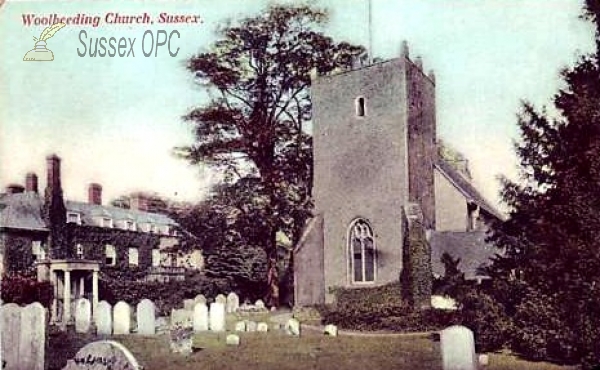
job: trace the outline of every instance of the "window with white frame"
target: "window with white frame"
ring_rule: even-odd
[[[157,267],[161,265],[161,254],[159,249],[153,249],[152,252],[152,265],[153,267]]]
[[[129,248],[128,251],[129,265],[132,266],[138,266],[139,255],[138,250],[137,248]]]
[[[42,246],[42,245],[41,241],[32,241],[31,249],[32,255],[34,260],[41,260],[45,259],[45,252]]]
[[[67,223],[74,223],[80,225],[81,225],[81,216],[79,213],[75,212],[67,212]]]
[[[78,258],[82,259],[84,256],[84,250],[82,244],[78,243],[76,246],[76,252],[77,258]]]
[[[124,220],[123,224],[123,228],[126,230],[135,231],[136,229],[136,225],[134,221],[129,219],[125,220]]]
[[[116,264],[116,251],[114,246],[112,245],[108,245],[108,243],[105,247],[105,264],[111,266],[115,266]]]
[[[108,217],[103,217],[101,220],[101,226],[103,227],[112,228],[113,226],[113,222],[112,218]]]
[[[375,281],[376,269],[376,259],[374,235],[370,225],[365,219],[356,219],[351,225],[348,232],[348,241],[349,263],[350,270],[353,283],[366,283]]]

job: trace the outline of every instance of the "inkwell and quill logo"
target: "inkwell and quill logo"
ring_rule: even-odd
[[[52,51],[46,48],[46,40],[52,37],[55,33],[66,25],[65,23],[56,23],[52,25],[45,28],[41,34],[39,39],[33,37],[34,41],[37,41],[34,48],[26,53],[22,61],[54,61],[54,56]]]

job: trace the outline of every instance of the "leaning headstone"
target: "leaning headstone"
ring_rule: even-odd
[[[239,298],[237,294],[233,292],[230,292],[226,298],[226,312],[228,313],[232,313],[237,312],[237,311],[239,307]]]
[[[218,303],[222,303],[225,307],[227,299],[226,298],[223,294],[220,294],[215,297],[215,302]]]
[[[246,327],[248,332],[256,332],[257,330],[257,323],[253,321],[247,321],[246,323]]]
[[[209,314],[210,330],[214,332],[220,332],[225,330],[225,306],[223,303],[215,302],[210,304],[210,309]]]
[[[19,342],[17,347],[5,348],[10,351],[18,352],[18,363],[13,363],[12,367],[8,367],[8,361],[6,369],[14,368],[15,369],[40,370],[44,370],[45,366],[46,328],[46,310],[40,303],[36,302],[20,309],[20,332],[18,338]]]
[[[478,360],[475,351],[475,346],[473,332],[469,329],[463,326],[455,325],[441,331],[440,337],[443,367],[444,370],[477,370]]]
[[[209,330],[209,314],[207,304],[200,302],[195,305],[194,309],[193,318],[193,328],[194,332],[200,332]]]
[[[170,325],[172,328],[177,326],[184,328],[193,328],[193,311],[182,309],[172,309],[171,314],[171,320]]]
[[[234,329],[237,332],[245,332],[246,330],[246,322],[244,321],[238,321],[240,322],[236,322]]]
[[[264,310],[266,309],[265,305],[263,301],[259,299],[259,300],[256,301],[254,306],[259,310]]]
[[[110,304],[106,301],[102,301],[98,303],[98,304],[95,316],[95,322],[97,330],[97,334],[102,335],[112,335],[112,308]]]
[[[300,336],[300,323],[297,319],[293,318],[292,318],[287,321],[285,329],[286,329],[286,333],[289,335],[296,336]]]
[[[143,299],[138,303],[136,308],[137,316],[137,334],[144,335],[155,335],[156,331],[156,310],[155,306],[153,302],[147,299]]]
[[[207,302],[207,300],[203,294],[198,294],[194,299],[195,304],[199,303],[203,303],[206,304]]]
[[[336,326],[332,324],[329,324],[325,326],[324,330],[324,334],[327,335],[334,337],[336,337],[338,332],[337,326]]]
[[[113,312],[113,333],[116,335],[129,334],[131,325],[131,310],[129,305],[126,302],[120,301],[115,304]]]
[[[195,302],[194,301],[193,299],[185,299],[183,302],[184,309],[186,310],[193,311]]]
[[[261,322],[257,324],[257,328],[256,331],[261,332],[268,332],[269,328],[267,323],[265,322]]]
[[[9,370],[19,370],[19,350],[18,352],[21,332],[21,308],[17,305],[13,303],[0,306],[0,311],[2,322],[2,340],[1,347],[3,351],[2,355],[5,366],[4,369]]]
[[[86,345],[78,351],[73,359],[68,361],[66,366],[62,370],[104,370],[108,369],[117,370],[134,370],[142,368],[131,352],[120,343],[113,341],[97,341]]]
[[[91,304],[89,300],[85,298],[81,298],[77,300],[75,307],[75,329],[77,333],[86,333],[89,331],[91,322]]]
[[[238,335],[234,334],[228,334],[226,338],[226,344],[230,346],[239,346],[240,344],[240,338]]]

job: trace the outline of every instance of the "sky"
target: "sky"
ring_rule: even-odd
[[[45,156],[56,152],[62,159],[63,188],[67,199],[86,200],[88,183],[102,183],[104,202],[132,191],[155,192],[175,200],[200,201],[217,177],[205,166],[192,166],[172,154],[174,147],[192,143],[191,126],[180,118],[190,110],[205,103],[208,96],[193,81],[185,66],[186,60],[198,52],[208,50],[215,39],[217,26],[227,19],[238,19],[256,14],[270,2],[261,0],[206,0],[171,2],[66,2],[25,2],[8,0],[0,9],[0,188],[14,182],[23,184],[26,172],[36,172],[40,178],[40,189],[45,186]],[[562,85],[559,73],[576,62],[579,55],[593,50],[593,28],[579,18],[582,1],[560,0],[372,0],[371,28],[368,23],[368,0],[314,0],[314,4],[328,8],[331,18],[324,31],[335,39],[370,46],[372,56],[387,59],[399,56],[402,40],[408,41],[411,57],[421,55],[425,69],[435,70],[438,137],[469,157],[475,183],[488,199],[497,203],[499,187],[497,177],[501,174],[516,178],[517,162],[513,152],[513,141],[518,138],[516,119],[521,100],[528,100],[540,107],[551,104],[553,96]],[[43,18],[54,15],[72,17],[78,14],[101,17],[99,25],[67,25],[46,42],[54,55],[54,62],[23,62],[23,55],[33,48],[45,25],[24,25],[24,16],[29,14]],[[100,37],[134,39],[134,57],[82,57],[83,43]],[[179,47],[178,55],[171,57],[165,45],[150,57],[143,56],[142,43],[145,32],[157,38],[158,30],[179,31],[179,38],[172,36],[172,51]],[[105,17],[110,13],[122,15],[149,14],[155,24],[107,24]],[[203,22],[195,24],[157,24],[161,13],[197,16]]]

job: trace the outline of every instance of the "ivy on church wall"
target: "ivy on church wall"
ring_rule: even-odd
[[[405,226],[406,228],[406,236],[403,257],[404,261],[401,279],[404,290],[404,296],[410,302],[412,306],[418,309],[429,308],[431,303],[432,285],[433,279],[431,263],[431,249],[426,237],[424,226],[419,222],[411,222]]]

